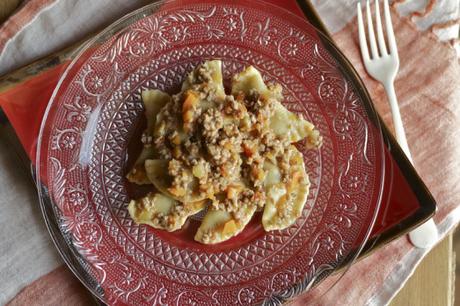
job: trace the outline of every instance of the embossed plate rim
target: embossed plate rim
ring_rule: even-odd
[[[48,108],[47,110],[47,115],[48,113]],[[57,91],[56,89],[55,94]],[[38,153],[40,153],[39,151]],[[53,95],[54,95],[54,94],[53,93]],[[40,148],[40,145],[39,146]]]

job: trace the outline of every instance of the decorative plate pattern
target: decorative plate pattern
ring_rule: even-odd
[[[61,230],[71,238],[73,246],[86,261],[89,273],[103,290],[103,299],[110,304],[158,305],[233,304],[245,305],[257,303],[280,304],[286,299],[307,289],[338,267],[361,246],[376,213],[381,190],[383,165],[381,136],[379,131],[372,123],[354,90],[339,70],[311,25],[285,12],[270,13],[265,3],[220,3],[202,3],[179,6],[169,3],[151,5],[125,18],[109,31],[102,34],[76,58],[63,77],[48,108],[41,131],[37,162],[38,177],[50,190],[48,196],[53,203]],[[236,238],[217,246],[204,246],[192,240],[193,220],[179,233],[165,233],[133,222],[126,211],[130,196],[124,179],[130,141],[144,113],[139,93],[146,88],[155,88],[174,93],[188,72],[200,62],[214,58],[222,59],[225,80],[247,65],[255,65],[267,81],[283,84],[286,105],[290,110],[301,114],[316,125],[325,139],[321,150],[307,150],[301,143],[297,146],[303,154],[312,185],[302,217],[291,227],[283,231],[265,233],[258,222],[253,222]]]

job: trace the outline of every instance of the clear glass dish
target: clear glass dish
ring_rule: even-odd
[[[110,26],[81,48],[63,74],[50,101],[43,120],[37,146],[36,169],[40,200],[47,224],[59,250],[72,270],[96,297],[107,304],[255,304],[279,304],[310,288],[332,273],[343,273],[358,255],[367,240],[380,206],[384,176],[384,143],[374,110],[364,103],[340,66],[328,52],[334,46],[306,21],[282,9],[260,1],[183,2],[174,1],[154,3],[130,14]],[[299,144],[311,182],[311,190],[301,218],[292,226],[284,231],[264,232],[257,217],[236,238],[214,246],[201,245],[190,238],[200,220],[191,220],[182,231],[167,233],[133,223],[126,209],[133,188],[124,179],[128,163],[136,150],[136,135],[142,128],[143,107],[139,97],[143,88],[155,88],[175,94],[188,71],[204,60],[222,59],[225,80],[248,65],[254,65],[267,80],[283,85],[286,108],[303,115],[316,125],[323,137],[323,146],[318,150],[309,150]]]

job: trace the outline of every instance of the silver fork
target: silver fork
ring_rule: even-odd
[[[412,158],[409,149],[399,109],[396,95],[394,87],[394,81],[399,68],[399,59],[395,37],[391,19],[388,0],[383,0],[384,4],[384,17],[387,36],[388,48],[385,40],[380,13],[379,0],[375,0],[375,22],[377,33],[377,39],[376,41],[369,0],[367,0],[366,7],[368,30],[368,39],[366,36],[360,2],[357,7],[359,38],[361,53],[365,67],[370,76],[381,83],[385,88],[390,105],[395,129],[395,133],[397,141],[408,158],[412,163]],[[432,218],[409,233],[410,240],[414,246],[421,248],[427,248],[433,245],[437,240],[438,234],[436,226]],[[369,55],[368,40],[371,51]]]

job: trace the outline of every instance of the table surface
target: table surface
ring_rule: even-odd
[[[0,0],[0,22],[2,22],[6,17],[10,15],[19,4],[22,1],[20,0]]]
[[[402,306],[413,305],[420,306],[443,305],[448,306],[453,305],[454,297],[454,283],[455,263],[452,245],[452,234],[449,234],[446,238],[437,245],[423,260],[406,284],[390,304],[392,306]]]
[[[413,275],[391,303],[390,306],[423,305],[453,305],[454,287],[453,288],[454,272],[454,265],[452,245],[452,234],[447,237],[435,248],[431,251],[416,270]],[[19,5],[20,0],[0,0],[0,23]]]

